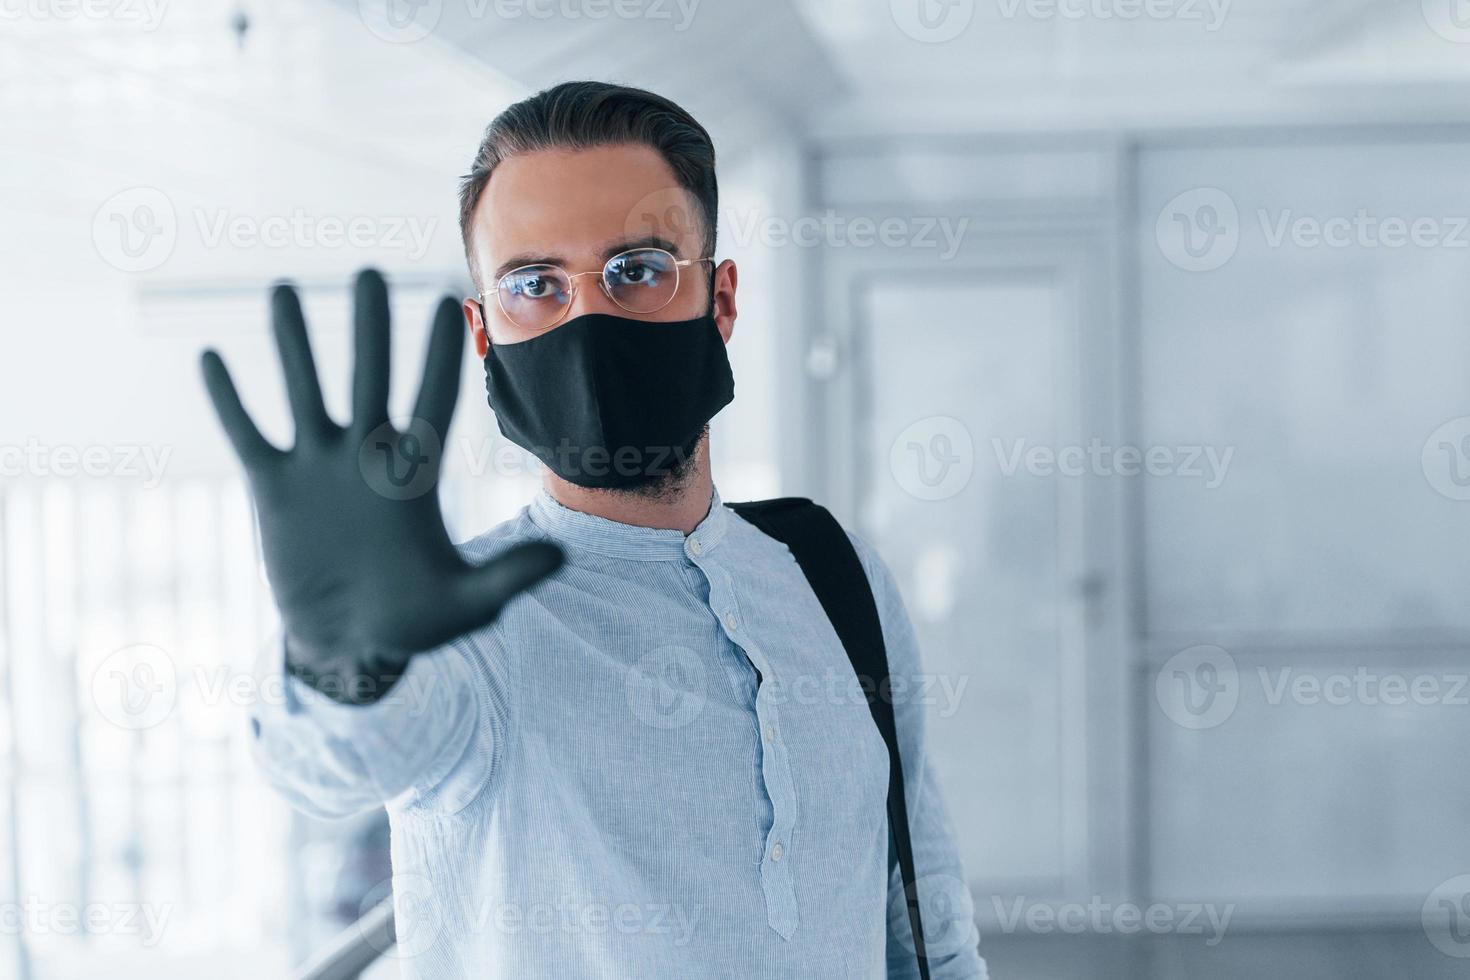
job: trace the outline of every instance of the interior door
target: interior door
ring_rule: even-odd
[[[1077,460],[1092,434],[1110,438],[1106,423],[1084,427],[1090,403],[1099,397],[1097,335],[1088,340],[1086,326],[1099,324],[1103,255],[1068,237],[1022,243],[1001,236],[984,238],[941,267],[908,254],[875,255],[834,269],[850,332],[848,370],[839,374],[840,398],[829,410],[834,445],[853,448],[832,458],[836,482],[848,487],[857,530],[880,551],[902,589],[931,680],[930,745],[983,924],[1008,915],[1016,901],[1070,901],[1125,886],[1125,673],[1108,629],[1121,624],[1114,575],[1108,496],[1118,488]]]

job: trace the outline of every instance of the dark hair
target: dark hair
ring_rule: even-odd
[[[487,127],[469,173],[461,178],[459,193],[459,221],[462,240],[472,276],[481,287],[471,252],[473,214],[494,169],[507,158],[522,153],[551,149],[580,149],[624,143],[642,143],[658,151],[671,168],[680,186],[694,198],[703,227],[702,255],[714,254],[718,200],[714,147],[708,133],[685,109],[668,99],[645,90],[596,81],[577,81],[558,84],[516,103],[501,112]]]

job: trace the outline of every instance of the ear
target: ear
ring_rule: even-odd
[[[736,301],[737,269],[733,260],[726,259],[717,266],[714,281],[714,315],[716,324],[725,343],[730,341],[733,331],[737,314]]]
[[[475,298],[466,298],[463,303],[463,308],[468,326],[473,339],[479,357],[482,361],[488,353],[489,341],[486,325],[483,320],[479,301]]]

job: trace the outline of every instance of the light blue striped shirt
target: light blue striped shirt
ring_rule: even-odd
[[[415,660],[387,697],[365,708],[336,704],[292,679],[283,681],[288,697],[255,707],[257,756],[272,784],[304,812],[330,818],[385,805],[390,817],[399,957],[404,976],[422,978],[853,978],[918,977],[898,876],[888,870],[887,754],[837,635],[788,550],[714,500],[693,534],[625,525],[562,507],[544,492],[516,517],[462,547],[466,558],[479,564],[513,543],[547,537],[564,547],[567,562],[554,576],[508,606],[496,623]],[[925,689],[912,630],[895,584],[877,554],[854,536],[877,601],[887,644],[931,971],[935,980],[985,977],[969,894],[923,741],[924,698],[904,695]],[[263,667],[280,674],[279,649]]]

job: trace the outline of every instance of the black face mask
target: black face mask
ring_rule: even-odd
[[[712,314],[685,321],[657,322],[599,313],[577,316],[538,337],[512,344],[490,344],[485,360],[487,396],[503,435],[537,457],[562,479],[591,488],[626,488],[653,483],[681,468],[708,422],[733,399],[734,382],[724,343]]]

